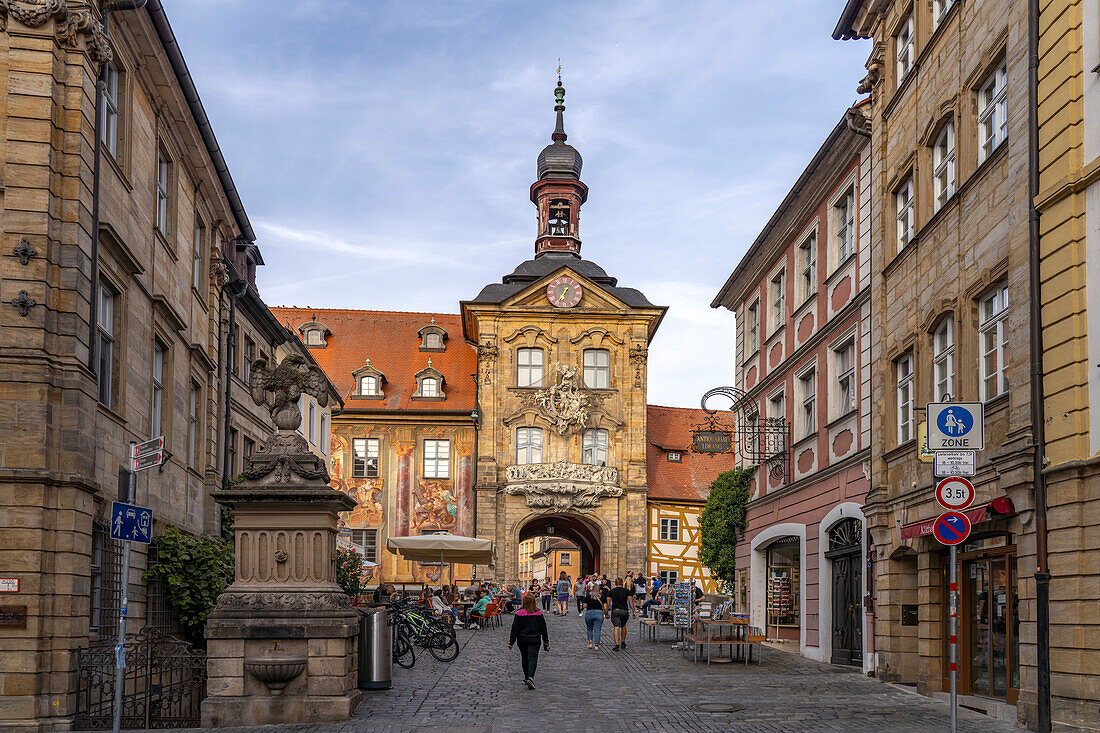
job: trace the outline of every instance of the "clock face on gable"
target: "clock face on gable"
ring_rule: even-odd
[[[548,284],[546,292],[548,300],[556,307],[565,308],[573,307],[580,302],[582,295],[581,285],[574,279],[568,276],[561,276],[554,279]]]

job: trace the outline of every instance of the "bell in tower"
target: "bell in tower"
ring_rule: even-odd
[[[535,258],[547,252],[566,252],[579,257],[581,242],[579,235],[579,210],[587,197],[587,187],[579,179],[583,160],[578,151],[566,142],[563,119],[565,91],[559,75],[555,96],[556,126],[552,136],[552,142],[538,155],[537,166],[538,179],[531,187],[531,201],[537,205],[539,228],[535,244]]]

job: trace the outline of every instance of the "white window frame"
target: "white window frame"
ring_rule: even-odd
[[[170,162],[164,151],[158,148],[156,167],[156,228],[163,235],[167,236],[168,232],[170,184]]]
[[[438,385],[439,381],[436,377],[427,376],[422,378],[420,384],[420,396],[425,397],[436,397],[440,396],[439,387]]]
[[[759,457],[760,423],[760,414],[758,406],[753,406],[747,417],[748,428],[747,447],[748,459],[754,466]]]
[[[817,232],[813,230],[798,247],[799,269],[801,287],[800,292],[801,301],[805,301],[816,292],[817,284]]]
[[[379,438],[367,437],[369,438],[352,438],[352,477],[363,478],[377,478],[380,474],[380,450],[381,442]]]
[[[816,401],[817,374],[816,365],[796,375],[798,382],[800,404],[799,408],[798,431],[799,439],[804,439],[817,432],[817,406]]]
[[[582,354],[583,382],[586,387],[594,389],[605,389],[610,388],[610,352],[606,349],[585,349]]]
[[[955,0],[933,0],[932,3],[933,30],[939,26],[953,5]]]
[[[677,570],[662,569],[658,571],[658,575],[663,584],[671,586],[679,582],[679,574]]]
[[[433,331],[424,334],[424,348],[429,349],[443,349],[443,340],[442,335]]]
[[[856,404],[856,367],[855,338],[853,334],[844,338],[832,349],[836,392],[833,419],[838,418],[853,411]],[[847,362],[843,357],[847,353]]]
[[[306,337],[305,342],[307,346],[317,346],[325,344],[324,334],[322,329],[318,328],[311,328],[306,331]]]
[[[377,375],[370,374],[368,375],[363,375],[359,377],[359,394],[364,395],[378,395],[378,385],[379,381]],[[370,385],[369,389],[365,386],[369,384]]]
[[[985,78],[978,92],[978,164],[984,162],[1007,138],[1007,63],[1003,59],[994,70]]]
[[[444,440],[428,439],[423,442],[423,478],[429,478],[446,479],[450,477],[450,440]]]
[[[955,159],[956,153],[954,121],[949,119],[943,126],[933,146],[933,204],[936,212],[954,195],[956,182],[956,174]]]
[[[746,345],[746,351],[748,355],[756,353],[759,349],[760,340],[759,337],[759,308],[760,302],[757,297],[746,309],[746,323],[747,321],[746,336],[748,342]]]
[[[912,69],[915,57],[915,45],[913,16],[911,12],[906,19],[900,25],[894,36],[896,52],[896,89],[900,87]]]
[[[193,469],[197,469],[199,417],[200,387],[195,383],[191,381],[189,396],[188,451],[188,466]]]
[[[328,414],[322,412],[320,416],[320,421],[319,440],[318,447],[322,455],[327,455],[329,446],[329,424]]]
[[[911,175],[895,190],[894,194],[896,209],[896,233],[897,251],[901,251],[911,242],[915,233],[915,205],[913,179]]]
[[[204,257],[204,248],[203,244],[205,229],[201,219],[196,215],[194,222],[193,243],[193,286],[196,291],[205,296],[202,285],[203,283],[205,271],[203,267]]]
[[[588,429],[582,432],[582,464],[589,465],[608,465],[609,457],[609,431],[605,429]]]
[[[545,358],[543,348],[518,348],[516,354],[517,370],[516,375],[516,387],[541,387],[544,377]]]
[[[855,216],[855,183],[846,183],[846,190],[833,202],[832,209],[834,254],[835,260],[833,270],[841,266],[854,252]]]
[[[114,387],[114,350],[116,342],[114,331],[115,302],[118,294],[111,286],[101,281],[98,288],[97,324],[99,372],[98,396],[101,403],[108,407],[113,407]]]
[[[980,399],[984,402],[997,398],[1008,391],[1006,368],[1007,364],[1007,335],[1008,291],[1007,284],[1001,283],[983,297],[979,303],[979,375]]]
[[[167,347],[158,337],[154,337],[152,355],[151,406],[150,438],[154,438],[162,435],[163,423],[164,389],[164,381],[165,363],[168,353]]]
[[[516,429],[516,465],[538,464],[543,462],[543,432],[541,428],[535,427],[521,427]]]
[[[785,325],[786,317],[785,268],[781,268],[771,276],[769,281],[770,303],[772,313],[771,324],[771,334],[776,332]]]
[[[109,61],[104,64],[104,74],[106,78],[106,88],[103,97],[103,104],[101,118],[101,140],[103,145],[113,158],[117,158],[118,151],[120,110],[119,85],[120,76],[117,68],[113,62]]]
[[[317,421],[317,404],[312,400],[308,400],[308,440],[310,444],[316,446],[317,444],[317,430],[318,426]]]
[[[915,438],[915,422],[914,418],[915,402],[915,379],[913,355],[911,351],[895,361],[896,397],[897,444],[901,445]]]
[[[660,517],[660,540],[665,541],[680,542],[679,519],[670,517]]]
[[[952,317],[944,317],[933,333],[933,397],[936,402],[945,401],[950,397],[954,397],[954,322]]]

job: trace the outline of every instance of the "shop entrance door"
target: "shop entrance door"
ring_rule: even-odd
[[[862,525],[857,519],[845,519],[829,530],[829,551],[825,553],[832,566],[832,663],[862,666],[862,566],[861,553]]]
[[[967,585],[968,658],[970,690],[972,694],[1004,699],[1014,705],[1018,688],[1017,631],[1017,615],[1015,592],[1015,558],[1011,555],[972,558],[965,563],[965,578]]]

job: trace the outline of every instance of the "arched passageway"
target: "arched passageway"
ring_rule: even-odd
[[[600,572],[601,558],[601,531],[594,523],[579,516],[571,514],[546,514],[530,518],[522,525],[516,539],[517,543],[536,537],[545,536],[561,537],[573,541],[580,549],[580,563],[576,572],[569,574],[574,578],[579,575]],[[519,578],[518,567],[510,569],[510,577]]]

